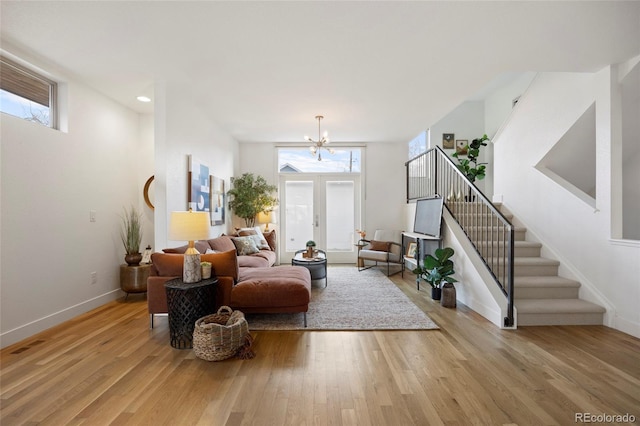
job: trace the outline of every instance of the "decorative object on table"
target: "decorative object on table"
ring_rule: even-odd
[[[453,260],[449,259],[454,255],[454,250],[448,246],[444,248],[439,248],[435,250],[435,257],[428,253],[424,258],[422,266],[418,265],[412,272],[429,283],[432,288],[432,298],[439,301],[441,297],[442,285],[444,282],[452,284],[458,281],[451,276],[455,273]]]
[[[308,240],[306,244],[306,252],[303,257],[309,258],[313,258],[314,256],[314,248],[316,247],[316,243],[312,240]]]
[[[225,199],[226,197],[224,189],[225,185],[224,179],[213,176],[210,176],[210,181],[211,195],[210,199],[211,205],[210,209],[211,215],[211,225],[221,225],[225,223]]]
[[[201,280],[201,261],[200,254],[195,247],[195,240],[201,240],[208,239],[209,235],[209,212],[195,212],[191,210],[186,212],[172,212],[171,217],[169,237],[172,240],[188,240],[188,247],[184,254],[183,281],[186,283],[193,283]]]
[[[443,133],[443,142],[442,140],[443,149],[452,149],[454,148],[454,144],[455,136],[453,133]]]
[[[257,217],[258,221],[258,223],[262,224],[266,224],[264,231],[265,232],[270,232],[269,225],[275,223],[275,215],[273,214],[273,210],[266,210],[268,211],[263,211],[259,212]]]
[[[324,147],[332,156],[335,152],[332,148],[325,147],[330,143],[327,130],[322,136],[321,134],[320,121],[324,118],[321,114],[314,117],[318,122],[318,139],[314,140],[307,135],[304,136],[304,139],[309,142],[312,142],[312,145],[308,148],[313,156],[317,155],[318,162],[322,160],[321,151]]]
[[[361,240],[364,240],[366,237],[366,231],[364,230],[356,229],[356,231],[359,235]]]
[[[255,355],[251,348],[253,339],[249,331],[249,327],[243,313],[237,310],[233,311],[229,306],[222,306],[216,313],[201,318],[196,321],[193,334],[193,346],[194,352],[197,357],[207,361],[221,361],[235,356],[241,359],[252,359]]]
[[[212,270],[212,266],[211,262],[203,261],[205,262],[201,262],[202,278],[203,279],[209,279],[211,276]]]
[[[141,213],[139,213],[135,207],[131,206],[132,207],[128,210],[124,207],[124,214],[122,217],[122,227],[120,231],[120,236],[126,252],[125,261],[128,265],[133,266],[139,265],[142,259],[142,255],[139,250],[142,237],[142,232]]]
[[[211,192],[209,172],[209,167],[203,164],[191,155],[188,155],[188,180],[189,184],[188,189],[188,208],[197,212],[210,212],[210,202]]]
[[[149,244],[145,249],[141,262],[141,264],[150,264],[151,262],[152,247]]]
[[[417,249],[417,243],[415,242],[411,242],[408,247],[406,256],[409,258],[415,258],[416,253]]]
[[[232,188],[226,193],[229,197],[229,209],[233,211],[235,215],[245,220],[246,227],[253,227],[258,213],[269,210],[272,207],[276,206],[278,202],[277,198],[270,195],[278,190],[275,185],[269,185],[265,179],[261,176],[254,177],[253,173],[245,173],[239,177],[232,177],[231,182]]]

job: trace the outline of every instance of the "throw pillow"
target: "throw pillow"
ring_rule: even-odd
[[[237,255],[248,255],[260,252],[252,236],[244,236],[242,237],[232,237],[232,241],[236,247]]]
[[[370,241],[370,247],[367,249],[374,251],[381,251],[388,252],[390,248],[391,242],[386,242],[374,240]]]
[[[265,238],[269,246],[271,251],[275,251],[276,249],[276,234],[275,230],[271,230],[271,231],[263,233],[263,235]]]
[[[235,249],[228,251],[201,255],[201,262],[208,261],[212,263],[212,274],[216,276],[229,276],[234,278],[234,281],[238,280],[239,273],[237,257]]]
[[[264,236],[259,226],[251,228],[242,228],[237,231],[237,236],[251,236],[255,241],[258,248],[259,249],[271,250],[270,246]]]

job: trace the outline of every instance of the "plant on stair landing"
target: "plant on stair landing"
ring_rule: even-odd
[[[436,249],[434,253],[435,257],[428,253],[424,258],[422,266],[418,265],[412,272],[417,275],[432,286],[432,299],[439,300],[441,296],[441,290],[443,283],[452,284],[458,281],[451,276],[455,273],[453,260],[449,259],[454,255],[454,250],[449,247]]]
[[[459,158],[459,154],[457,152],[451,155],[459,161],[457,167],[472,183],[476,180],[481,180],[485,178],[486,174],[486,163],[478,163],[478,158],[481,146],[486,146],[489,139],[485,133],[481,138],[473,139],[471,143],[467,147],[467,158]]]
[[[277,198],[270,195],[278,190],[275,185],[269,185],[265,179],[261,176],[254,177],[253,173],[245,173],[239,177],[231,177],[231,184],[233,188],[228,191],[229,201],[229,209],[233,211],[235,215],[245,220],[246,227],[253,227],[255,224],[255,219],[258,213],[266,211],[277,204]]]

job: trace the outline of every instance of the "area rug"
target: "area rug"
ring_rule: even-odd
[[[250,330],[413,330],[438,329],[437,325],[423,312],[391,281],[383,273],[376,269],[370,269],[359,272],[355,266],[328,266],[328,282],[326,288],[314,283],[307,319],[307,329],[304,328],[304,314],[245,314]]]

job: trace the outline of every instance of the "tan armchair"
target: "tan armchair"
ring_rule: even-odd
[[[394,230],[376,230],[372,240],[362,240],[367,243],[358,253],[359,264],[358,270],[361,271],[378,265],[378,263],[387,263],[387,276],[390,276],[390,263],[402,265],[400,269],[394,273],[401,272],[403,268],[402,237],[402,231]],[[368,265],[363,261],[372,261],[376,263]]]

